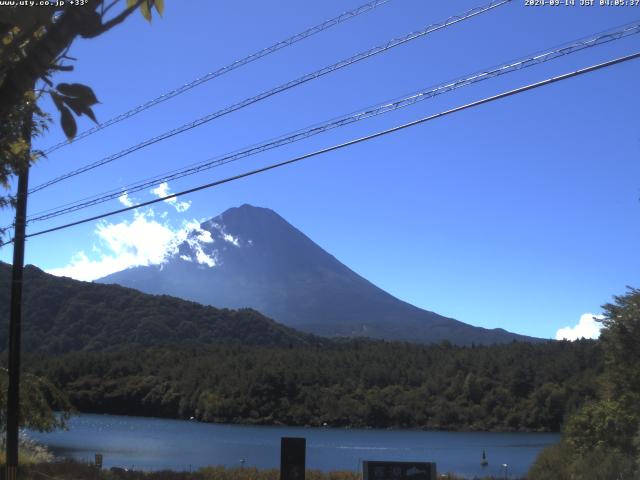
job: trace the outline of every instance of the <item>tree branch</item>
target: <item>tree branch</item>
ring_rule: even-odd
[[[81,35],[85,38],[93,38],[102,34],[121,23],[142,4],[142,2],[147,0],[138,0],[135,4],[130,7],[126,9],[118,15],[110,20],[104,23],[99,27],[90,33],[86,35]]]
[[[24,94],[39,78],[43,78],[48,71],[55,65],[55,61],[71,44],[78,35],[87,38],[96,37],[121,23],[146,0],[140,0],[107,22],[102,23],[96,10],[105,0],[90,0],[84,8],[71,7],[67,8],[57,21],[50,25],[44,36],[33,44],[26,58],[8,69],[0,86],[0,118],[4,118],[20,104]]]
[[[105,7],[104,7],[102,12],[101,13],[103,17],[111,8],[117,4],[120,0],[113,0],[112,3]]]
[[[67,48],[83,28],[88,18],[95,13],[95,10],[100,3],[99,1],[93,1],[83,8],[69,7],[48,30],[42,38],[34,43],[27,57],[14,65],[7,71],[3,82],[0,86],[0,118],[4,118],[19,105],[24,94],[37,79],[43,77],[48,71],[58,55]]]

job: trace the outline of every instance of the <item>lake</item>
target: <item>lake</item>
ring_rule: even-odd
[[[146,470],[170,469],[177,470],[190,470],[209,465],[240,466],[243,458],[245,466],[264,468],[278,468],[279,462],[280,438],[284,436],[303,437],[307,438],[307,468],[326,471],[335,470],[360,471],[361,460],[404,460],[437,462],[438,473],[451,472],[470,477],[484,475],[505,475],[501,464],[508,464],[508,477],[524,475],[542,449],[559,441],[559,434],[523,433],[447,432],[400,430],[352,429],[252,426],[198,423],[188,421],[106,415],[79,414],[70,419],[69,430],[50,433],[28,432],[28,436],[47,445],[55,455],[92,462],[96,453],[103,453],[105,467],[117,466]],[[483,449],[490,464],[482,469],[480,462]]]

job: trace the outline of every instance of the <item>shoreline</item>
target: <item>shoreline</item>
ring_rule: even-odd
[[[494,429],[489,430],[483,429],[459,429],[448,427],[437,428],[429,427],[413,427],[397,425],[385,427],[347,425],[349,426],[322,424],[287,424],[280,422],[265,422],[259,421],[237,422],[214,422],[198,420],[192,417],[186,418],[151,416],[132,414],[85,410],[77,410],[68,412],[71,416],[80,415],[100,415],[119,416],[131,418],[139,418],[163,420],[170,420],[184,422],[192,422],[210,425],[231,426],[260,427],[299,428],[327,429],[342,430],[363,430],[396,431],[435,432],[470,433],[485,433],[507,434],[511,433],[518,434],[560,434],[562,431],[544,430]],[[55,412],[59,414],[63,412]]]
[[[450,471],[469,476],[488,474],[497,475],[501,464],[507,463],[515,474],[524,476],[543,448],[557,443],[561,439],[558,434],[540,433],[488,432],[455,432],[377,429],[350,429],[327,427],[283,427],[268,425],[217,424],[151,417],[116,416],[101,414],[76,414],[69,421],[70,431],[59,431],[48,434],[28,433],[29,437],[48,446],[53,455],[91,462],[95,453],[104,454],[104,465],[146,470],[162,468],[184,471],[209,465],[225,465],[228,469],[238,466],[241,458],[246,459],[245,467],[251,466],[263,469],[276,468],[279,464],[281,437],[305,437],[307,446],[307,466],[325,472],[336,470],[359,472],[362,460],[432,461],[444,472]],[[490,466],[481,469],[480,462],[485,449]]]

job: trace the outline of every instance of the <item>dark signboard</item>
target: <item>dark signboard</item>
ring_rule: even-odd
[[[280,480],[305,480],[306,438],[281,437],[281,444]]]
[[[436,480],[436,464],[431,462],[404,462],[382,461],[363,461],[363,480]]]

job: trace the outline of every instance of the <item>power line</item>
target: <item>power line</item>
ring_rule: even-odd
[[[271,89],[215,112],[146,140],[128,148],[78,169],[72,171],[32,188],[28,193],[34,193],[62,181],[102,166],[148,146],[200,126],[213,120],[282,92],[346,67],[368,58],[379,54],[406,43],[489,11],[493,9],[511,2],[513,0],[495,0],[483,6],[472,9],[461,15],[452,16],[443,22],[431,25],[419,31],[411,33],[350,57],[341,61]]]
[[[28,223],[46,220],[106,202],[118,198],[124,193],[134,193],[170,181],[188,176],[270,150],[288,144],[299,141],[324,132],[406,107],[441,94],[482,81],[533,66],[589,48],[640,33],[640,22],[635,22],[624,26],[558,46],[553,49],[540,52],[490,68],[482,70],[470,75],[413,93],[408,96],[387,102],[288,134],[252,146],[247,148],[200,162],[182,169],[175,170],[114,190],[39,212],[28,219]]]
[[[206,74],[194,80],[135,107],[81,133],[71,140],[59,142],[44,150],[45,155],[65,146],[76,142],[110,126],[116,124],[152,107],[177,96],[195,87],[268,55],[298,42],[369,11],[392,0],[374,0],[323,22],[317,25],[249,55],[217,70]]]
[[[541,87],[628,61],[640,58],[640,51],[632,54],[621,57],[588,67],[564,74],[498,94],[413,121],[388,129],[309,153],[284,161],[256,169],[233,176],[152,200],[133,206],[123,208],[44,230],[26,235],[26,237],[33,237],[57,231],[104,218],[110,216],[189,194],[268,171],[326,153],[344,148],[380,137],[458,112]]]

